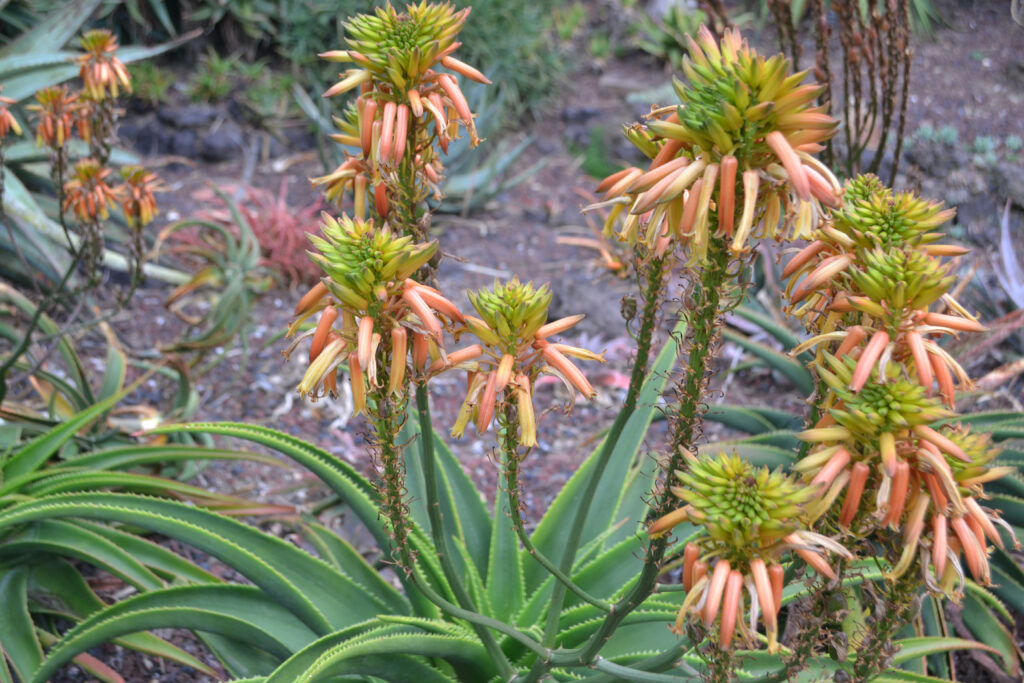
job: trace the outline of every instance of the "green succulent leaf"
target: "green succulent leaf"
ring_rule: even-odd
[[[0,611],[4,616],[0,621],[0,640],[3,652],[10,663],[15,675],[21,680],[27,680],[43,661],[42,648],[35,635],[35,629],[27,605],[27,589],[31,570],[27,567],[0,569]]]
[[[106,607],[105,603],[97,597],[78,571],[69,563],[63,560],[54,560],[41,564],[36,564],[32,568],[29,590],[33,592],[41,592],[55,599],[68,611],[67,617],[79,620]],[[201,661],[170,643],[150,633],[135,633],[118,638],[115,642],[123,646],[137,651],[181,664],[203,672],[210,676],[216,676],[216,672]]]
[[[810,395],[814,390],[814,378],[810,371],[801,363],[786,354],[750,339],[744,335],[729,329],[724,329],[722,333],[724,338],[732,342],[761,359],[771,368],[789,379],[797,389],[806,395]]]
[[[176,538],[216,557],[244,575],[289,609],[318,633],[327,633],[336,628],[363,620],[387,608],[350,579],[323,562],[291,544],[236,521],[202,509],[172,501],[152,499],[130,494],[94,493],[55,495],[17,505],[0,514],[0,528],[39,520],[75,516],[129,524]]]
[[[64,421],[49,431],[32,440],[6,461],[0,471],[5,482],[4,486],[0,489],[0,495],[11,490],[10,480],[33,472],[54,455],[61,446],[74,436],[77,431],[113,407],[131,388],[97,402],[88,409],[77,414],[74,418]]]
[[[163,588],[163,582],[140,562],[119,546],[107,539],[72,522],[44,519],[25,527],[15,534],[5,537],[0,547],[0,557],[19,558],[50,554],[71,557],[82,560],[107,571],[142,591]]]
[[[283,659],[315,638],[316,634],[290,611],[255,586],[224,585],[175,587],[146,593],[124,600],[90,616],[66,634],[50,652],[42,666],[34,672],[34,683],[44,683],[64,664],[80,653],[119,636],[155,628],[186,628],[223,634],[255,646]]]
[[[495,511],[493,516],[486,582],[487,595],[496,618],[507,620],[518,611],[526,599],[522,565],[517,535],[513,528],[507,497],[501,494],[505,488],[505,480],[503,474],[499,474],[499,482],[496,490]]]
[[[604,471],[595,496],[596,505],[592,506],[581,539],[584,544],[616,522],[625,521],[621,537],[633,537],[637,526],[642,522],[647,510],[641,485],[625,491],[622,484],[636,468],[647,472],[652,465],[651,459],[641,454],[641,448],[650,425],[659,410],[658,401],[668,380],[669,370],[675,362],[677,350],[674,340],[685,332],[686,324],[681,320],[677,324],[669,341],[665,344],[655,360],[638,397],[637,408],[626,424]],[[539,551],[550,557],[556,557],[562,543],[562,537],[594,471],[597,456],[601,448],[600,444],[563,486],[532,534],[533,543]],[[524,551],[523,561],[525,582],[528,594],[534,592],[547,575],[539,564],[531,561]],[[633,481],[646,479],[641,475]],[[621,540],[613,535],[609,540]]]
[[[900,648],[893,659],[894,664],[899,665],[913,659],[941,652],[969,649],[981,649],[996,655],[1000,654],[995,648],[980,642],[965,639],[949,637],[920,637],[900,640],[893,643]]]
[[[379,572],[369,565],[361,553],[340,536],[316,521],[308,520],[303,528],[305,537],[314,547],[323,559],[370,592],[382,603],[388,605],[391,611],[400,614],[410,613],[410,606],[408,600],[383,578]]]
[[[991,602],[982,598],[977,591],[969,590],[963,602],[962,618],[971,635],[994,648],[1006,673],[1015,678],[1019,678],[1021,674],[1021,652],[1015,641],[1013,634],[997,617],[996,612],[1005,612],[992,606]],[[1008,623],[1014,623],[1011,617]]]

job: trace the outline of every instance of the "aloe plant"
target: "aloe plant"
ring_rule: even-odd
[[[4,147],[3,207],[10,230],[0,230],[0,250],[12,255],[24,254],[31,270],[44,274],[51,283],[57,283],[70,262],[64,232],[60,227],[46,195],[30,192],[27,187],[48,187],[51,183],[49,172],[37,164],[46,159],[27,142],[13,142],[9,138]],[[0,79],[4,96],[24,105],[37,91],[72,80],[79,74],[79,67],[74,60],[80,53],[65,47],[78,33],[102,4],[101,0],[85,0],[81,2],[64,2],[42,15],[30,14],[22,31],[0,47]],[[157,46],[123,48],[118,53],[119,60],[126,63],[147,59],[173,49],[196,36],[194,32]],[[124,271],[130,271],[128,261],[120,254],[109,250],[104,253],[104,265]],[[8,278],[26,278],[27,272],[19,266],[19,258],[4,259],[3,274]],[[181,273],[149,264],[146,271],[154,277],[180,281]],[[114,161],[122,164],[139,162],[125,151],[117,151]],[[78,144],[70,149],[73,156],[85,156],[86,146]]]
[[[701,29],[674,89],[680,104],[653,109],[647,122],[625,128],[626,136],[650,161],[645,168],[626,168],[601,181],[606,239],[619,239],[632,255],[639,291],[624,307],[638,342],[628,386],[608,431],[531,529],[525,522],[526,491],[543,399],[535,390],[541,374],[563,382],[575,401],[595,395],[581,362],[602,362],[603,354],[557,341],[581,316],[547,320],[551,290],[515,279],[471,294],[468,315],[446,297],[436,279],[440,245],[430,239],[429,194],[437,191],[449,148],[461,133],[472,147],[483,141],[459,77],[486,84],[484,74],[453,56],[468,12],[424,2],[399,11],[389,5],[346,23],[346,47],[322,55],[346,66],[326,96],[359,91],[334,137],[354,150],[332,174],[313,180],[333,198],[352,195],[351,215],[324,217],[311,254],[324,276],[296,305],[291,352],[310,342],[300,393],[315,400],[336,398],[343,367],[356,411],[366,416],[377,476],[367,479],[345,461],[297,437],[256,425],[201,423],[161,426],[147,434],[228,436],[272,449],[312,472],[369,532],[377,546],[368,559],[313,516],[291,515],[284,521],[306,541],[301,548],[208,507],[128,492],[62,491],[56,481],[0,509],[0,538],[67,520],[160,533],[210,556],[246,580],[243,586],[172,573],[172,585],[147,585],[136,568],[139,595],[82,615],[47,651],[22,645],[31,626],[23,574],[8,579],[19,620],[0,636],[18,678],[43,682],[98,643],[155,627],[192,628],[236,679],[247,681],[335,680],[614,681],[839,679],[922,682],[954,674],[945,655],[964,648],[996,655],[1009,673],[1020,671],[999,595],[1016,605],[1020,571],[1004,553],[999,513],[978,503],[985,485],[1013,530],[1020,512],[1011,440],[1022,437],[1020,415],[956,416],[954,375],[966,387],[968,375],[934,339],[982,327],[952,296],[947,258],[963,250],[939,242],[948,210],[865,175],[842,185],[814,155],[837,125],[813,100],[821,93],[781,55],[765,59],[732,31],[718,39]],[[808,416],[759,407],[708,406],[707,387],[728,312],[759,324],[798,355],[793,359],[737,333],[730,338],[812,396]],[[486,501],[435,430],[428,390],[437,374],[466,372],[466,395],[450,433],[494,433],[501,481]],[[786,264],[784,299],[812,336],[803,342],[781,325],[741,305],[757,240],[810,241]],[[677,267],[691,283],[667,342],[657,336],[668,278]],[[15,481],[49,457],[37,440],[4,462],[6,482]],[[708,445],[701,438],[705,419],[717,419],[751,436]],[[943,620],[942,602],[960,599],[972,637],[959,637]],[[229,252],[251,265],[258,254],[243,223]],[[144,556],[141,569],[166,576],[171,559]],[[59,427],[38,438],[51,446],[70,434]],[[662,414],[669,426],[656,440],[649,427]],[[973,431],[943,424],[953,420],[978,423]],[[394,584],[376,571],[387,565]],[[999,456],[990,443],[1009,444]]]

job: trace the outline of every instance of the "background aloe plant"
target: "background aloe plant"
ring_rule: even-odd
[[[6,143],[4,151],[3,204],[9,228],[0,232],[0,249],[6,254],[0,272],[7,279],[26,280],[29,272],[44,275],[49,282],[56,284],[71,261],[63,232],[55,218],[57,209],[51,198],[53,190],[47,163],[49,155],[26,135],[26,140]],[[73,60],[78,53],[66,47],[82,29],[103,0],[59,3],[44,14],[28,9],[18,22],[13,36],[0,45],[0,82],[3,86],[3,95],[24,104],[39,90],[71,80],[78,75],[78,66]],[[117,55],[125,63],[147,59],[173,49],[196,35],[192,33],[160,45],[149,47],[125,47]],[[110,267],[128,271],[127,258],[109,249],[105,254],[105,262]],[[181,273],[151,265],[147,269],[152,276],[181,281]],[[116,164],[139,163],[134,156],[119,149],[111,160]],[[72,145],[71,156],[85,156],[87,152],[84,144]],[[111,230],[112,236],[122,241],[126,239],[122,227]],[[20,251],[26,258],[30,271],[26,271],[17,255]]]

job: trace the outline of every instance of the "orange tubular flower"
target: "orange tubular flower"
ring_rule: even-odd
[[[289,337],[297,332],[302,321],[321,311],[317,327],[298,336],[286,353],[293,351],[302,340],[311,337],[310,365],[298,389],[300,393],[316,399],[333,390],[336,369],[347,360],[357,413],[364,409],[368,387],[380,387],[379,374],[387,372],[387,391],[399,396],[406,391],[408,356],[412,352],[414,372],[420,374],[426,354],[441,347],[443,330],[462,317],[454,305],[433,288],[418,283],[410,278],[436,251],[437,243],[413,244],[411,237],[395,237],[387,227],[377,228],[373,222],[345,217],[336,220],[324,213],[321,226],[324,237],[309,236],[318,251],[310,256],[324,269],[325,277],[302,298],[296,308],[297,320],[289,327]]]
[[[120,169],[126,192],[121,193],[120,202],[122,210],[130,222],[136,222],[141,226],[145,226],[153,220],[157,213],[157,207],[154,192],[161,190],[158,176],[139,166],[126,166]]]
[[[75,165],[71,178],[64,188],[65,198],[63,206],[64,212],[70,208],[82,223],[90,223],[108,218],[109,214],[108,205],[119,201],[119,194],[105,182],[110,173],[110,169],[101,166],[95,159],[88,158],[80,161]]]
[[[28,106],[29,110],[36,112],[37,120],[37,144],[48,146],[52,148],[61,147],[69,140],[74,130],[76,111],[79,106],[77,95],[71,94],[65,86],[54,86],[36,92],[36,104]]]
[[[4,140],[11,131],[20,136],[22,132],[21,126],[10,111],[8,107],[16,103],[14,99],[0,96],[0,140]]]
[[[83,90],[89,98],[98,102],[110,97],[118,98],[121,87],[128,92],[132,91],[129,73],[123,64],[114,55],[118,48],[117,39],[108,29],[89,30],[80,38],[80,45],[86,53],[75,60],[80,66],[79,76],[83,82]]]
[[[506,400],[515,400],[518,408],[521,446],[529,447],[536,445],[536,424],[532,402],[533,384],[540,373],[547,373],[560,378],[571,390],[576,389],[589,398],[595,393],[587,379],[569,358],[603,361],[603,356],[583,349],[549,341],[548,337],[566,331],[583,319],[580,314],[546,324],[547,310],[552,296],[546,285],[536,290],[532,284],[514,280],[504,285],[496,283],[492,289],[469,294],[470,300],[480,317],[464,317],[465,328],[483,342],[449,355],[443,364],[434,363],[430,371],[437,372],[463,363],[472,375],[468,391],[452,434],[460,438],[470,420],[475,418],[476,427],[481,434],[490,426],[500,394]]]

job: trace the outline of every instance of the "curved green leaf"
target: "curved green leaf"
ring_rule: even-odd
[[[803,364],[787,355],[758,342],[752,340],[744,335],[729,329],[725,329],[721,332],[724,338],[736,344],[764,361],[768,366],[777,371],[791,381],[797,389],[807,396],[814,392],[814,377]]]
[[[32,678],[35,683],[44,683],[62,666],[77,654],[122,635],[157,628],[182,628],[219,633],[241,640],[284,659],[315,638],[316,634],[286,609],[282,607],[256,587],[223,584],[213,585],[176,587],[149,592],[124,600],[90,616],[64,635]]]
[[[21,504],[0,513],[0,528],[36,520],[74,516],[118,522],[144,528],[176,538],[216,557],[244,575],[288,608],[318,633],[327,633],[336,628],[361,621],[386,608],[347,577],[295,546],[239,522],[205,510],[176,502],[115,493],[61,494]]]
[[[130,388],[95,403],[90,407],[29,442],[10,458],[0,470],[4,481],[33,472],[49,459],[57,450],[81,428],[111,408],[129,392]]]
[[[797,458],[798,452],[765,444],[751,443],[747,441],[720,441],[708,444],[703,444],[698,447],[699,452],[716,454],[720,452],[730,453],[735,452],[745,459],[758,466],[767,466],[773,468],[780,467],[787,468],[793,464]]]
[[[92,522],[85,520],[77,520],[76,525],[90,530],[94,533],[111,541],[141,563],[156,573],[165,576],[170,581],[196,583],[222,583],[221,579],[161,545],[136,535],[105,524]]]
[[[183,461],[202,460],[242,460],[256,462],[266,465],[281,466],[281,461],[269,455],[247,451],[201,447],[181,444],[167,444],[163,445],[134,445],[92,451],[54,464],[55,470],[67,467],[100,470],[122,469],[162,463],[179,463]]]
[[[27,589],[30,570],[24,566],[8,569],[0,569],[0,613],[4,616],[0,621],[0,644],[17,677],[22,681],[27,680],[40,665],[43,659],[42,649],[35,635],[35,628],[27,607]]]
[[[460,680],[487,681],[496,673],[481,644],[468,638],[424,633],[396,633],[385,637],[354,639],[321,655],[294,683],[300,683],[326,680],[333,676],[367,674],[393,681],[428,680],[447,681],[446,677],[437,672],[432,677],[428,672],[434,671],[425,665],[417,670],[410,666],[418,660],[402,656],[415,655],[443,659],[451,664],[460,675]],[[400,667],[394,667],[394,661],[405,658]],[[400,671],[402,678],[394,678]]]
[[[969,591],[965,597],[962,607],[962,618],[970,633],[974,637],[993,647],[997,653],[1007,674],[1019,679],[1021,675],[1021,660],[1022,654],[1015,641],[1014,636],[996,616],[990,607],[983,602],[975,592]]]
[[[309,520],[304,526],[304,535],[322,557],[340,571],[368,590],[392,611],[399,614],[409,614],[410,608],[408,600],[383,578],[379,572],[369,565],[362,555],[342,537],[315,521]]]
[[[741,406],[722,404],[711,405],[705,415],[705,419],[710,421],[717,422],[731,428],[751,434],[758,434],[776,429],[771,421],[754,411]]]
[[[506,489],[504,474],[500,474],[495,496],[495,510],[492,521],[491,542],[488,560],[487,581],[487,594],[497,619],[507,620],[519,609],[525,600],[525,588],[517,535],[514,529],[507,497],[503,493]]]
[[[76,524],[56,519],[50,520],[44,519],[27,526],[17,533],[4,539],[0,547],[0,556],[31,559],[41,554],[52,554],[77,558],[109,572],[141,590],[151,590],[163,587],[163,582],[121,547],[97,534]]]
[[[337,494],[353,511],[370,532],[384,555],[391,553],[390,534],[381,517],[376,503],[376,492],[372,484],[345,462],[325,451],[296,437],[265,427],[240,423],[192,423],[179,425],[166,425],[149,432],[156,434],[191,433],[211,434],[243,439],[270,447],[308,469]],[[421,565],[427,572],[430,583],[443,592],[450,591],[438,563],[436,552],[419,527],[414,527],[409,539],[420,558]],[[422,597],[411,594],[410,599],[415,603],[418,611],[425,614],[437,614],[436,609]],[[400,580],[407,580],[400,572]]]
[[[958,638],[946,637],[920,637],[900,640],[893,643],[900,648],[893,659],[893,663],[898,665],[913,659],[937,653],[965,649],[980,649],[995,654],[999,654],[996,649],[980,642]]]
[[[32,567],[29,591],[45,593],[51,600],[55,600],[68,612],[69,618],[73,618],[77,621],[105,608],[106,604],[97,596],[75,568],[69,563],[63,560],[56,560]],[[150,633],[137,633],[118,638],[115,642],[125,647],[167,660],[176,662],[203,672],[212,677],[216,677],[217,673],[201,661],[170,643]]]
[[[204,433],[242,439],[272,448],[308,469],[319,478],[348,505],[372,534],[383,551],[390,549],[390,536],[379,515],[376,503],[376,492],[372,484],[348,464],[324,450],[283,432],[260,426],[237,423],[191,423],[161,426],[149,434]]]

